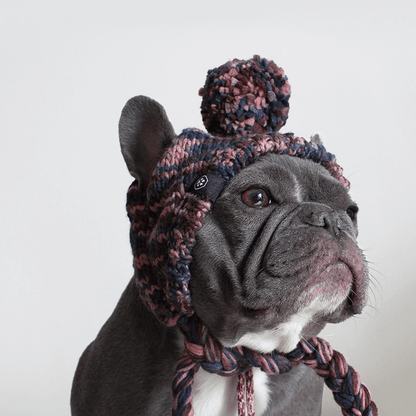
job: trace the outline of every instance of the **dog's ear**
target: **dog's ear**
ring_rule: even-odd
[[[137,179],[142,186],[148,182],[151,173],[155,167],[164,150],[169,146],[176,135],[163,107],[158,102],[148,97],[142,96],[138,96],[130,99],[123,108],[119,123],[119,136],[122,153],[130,174]]]

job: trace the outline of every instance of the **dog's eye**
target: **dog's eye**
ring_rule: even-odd
[[[255,208],[263,208],[271,203],[271,199],[268,194],[264,189],[258,188],[251,188],[243,192],[241,196],[243,201],[247,206]]]
[[[358,207],[356,206],[350,206],[346,211],[347,214],[351,219],[353,221],[356,219],[358,211]]]

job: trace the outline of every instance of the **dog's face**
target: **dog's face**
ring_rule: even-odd
[[[301,339],[317,335],[327,322],[338,323],[361,311],[364,305],[368,275],[366,262],[356,242],[357,230],[357,206],[351,199],[346,188],[329,174],[325,168],[313,162],[289,156],[269,154],[243,170],[227,184],[205,218],[192,254],[190,289],[195,311],[214,336],[226,347],[245,346],[261,352],[269,352],[276,349],[282,352],[290,352]]]
[[[321,165],[308,160],[270,153],[244,169],[226,184],[219,197],[206,215],[192,251],[190,290],[194,310],[214,336],[226,347],[245,346],[261,352],[279,351],[287,352],[293,349],[301,339],[317,335],[327,322],[338,323],[363,310],[368,279],[366,262],[356,242],[357,230],[357,206],[351,199],[346,188]],[[162,105],[147,97],[139,96],[131,99],[124,108],[120,120],[120,141],[123,155],[130,172],[145,189],[156,166],[165,149],[172,144],[176,136]]]

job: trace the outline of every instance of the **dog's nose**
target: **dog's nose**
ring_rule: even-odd
[[[313,203],[309,203],[307,207],[305,207],[301,216],[304,223],[314,226],[318,227],[322,227],[335,237],[339,235],[340,231],[342,228],[342,223],[340,218],[338,214],[329,207],[325,205]]]

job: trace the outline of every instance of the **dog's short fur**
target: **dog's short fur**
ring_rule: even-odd
[[[243,345],[260,352],[269,352],[275,349],[288,353],[302,339],[317,335],[327,322],[339,322],[361,311],[364,304],[367,273],[365,261],[357,244],[357,207],[342,184],[332,177],[324,167],[313,162],[288,156],[269,154],[248,167],[227,183],[221,194],[208,213],[198,234],[191,265],[191,293],[195,311],[213,335],[226,347]],[[178,328],[163,326],[144,305],[132,278],[114,312],[82,356],[74,379],[71,402],[73,416],[151,416],[171,415],[171,385],[176,363],[183,353],[183,340]],[[285,375],[269,376],[258,370],[254,371],[256,415],[308,416],[320,414],[323,383],[312,370],[301,365]],[[154,102],[143,98],[138,109],[129,109],[133,114],[139,111],[148,128],[129,128],[121,137],[123,152],[130,171],[144,186],[161,153],[173,137],[173,131],[161,107]],[[193,404],[196,416],[230,416],[237,415],[236,377],[222,377],[207,373],[201,369],[195,375]],[[142,140],[150,141],[154,135],[159,135],[158,147],[141,146]],[[138,140],[133,137],[139,130],[145,138]],[[146,159],[146,165],[137,161]]]

